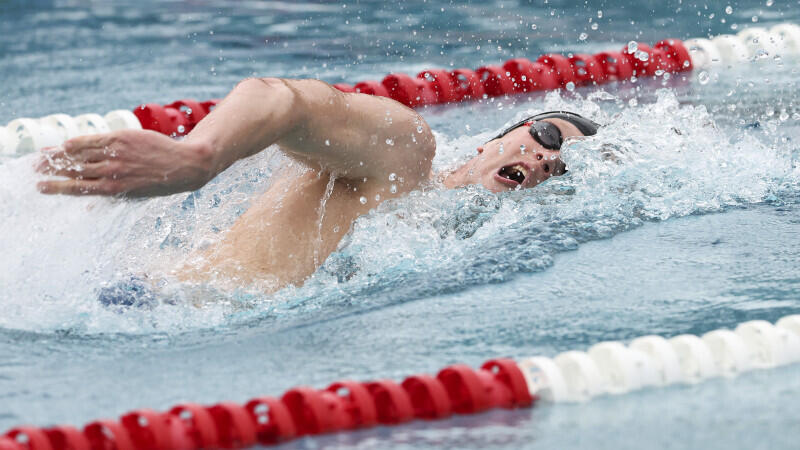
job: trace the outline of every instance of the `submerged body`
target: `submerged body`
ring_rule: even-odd
[[[153,132],[129,130],[69,140],[62,148],[45,150],[37,170],[68,179],[41,181],[37,187],[46,194],[156,196],[197,189],[235,162],[273,144],[304,168],[287,168],[215,244],[189,257],[174,273],[181,280],[200,283],[212,282],[228,289],[249,285],[269,293],[290,284],[300,284],[326,260],[357,218],[384,201],[407,193],[429,183],[433,176],[431,165],[436,146],[432,132],[420,114],[392,100],[360,94],[345,94],[320,81],[308,80],[248,79],[239,84],[182,142]],[[557,155],[564,138],[585,135],[570,116],[546,116],[542,120],[523,121],[477,149],[479,153],[456,170],[438,177],[448,189],[477,183],[494,192],[532,187],[565,169]]]

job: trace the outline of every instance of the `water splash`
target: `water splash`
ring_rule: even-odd
[[[0,266],[0,301],[5,308],[0,327],[47,332],[67,329],[82,333],[125,332],[129,333],[176,332],[279,317],[285,324],[289,315],[303,321],[317,313],[329,315],[445,294],[472,286],[504,281],[525,273],[545,270],[559,253],[575,249],[585,242],[610,237],[644,223],[797,197],[800,170],[792,162],[792,152],[762,143],[747,129],[721,129],[704,106],[680,105],[674,92],[662,89],[650,100],[631,107],[619,96],[601,91],[584,98],[571,92],[568,98],[552,92],[506,122],[511,123],[541,110],[567,109],[579,112],[603,124],[596,137],[566,140],[561,154],[570,172],[530,190],[495,195],[477,186],[447,191],[434,185],[383,204],[356,222],[337,250],[303,287],[289,287],[267,298],[244,285],[238,292],[204,291],[210,298],[198,309],[191,302],[161,305],[153,311],[131,311],[121,314],[102,307],[95,301],[97,288],[135,273],[159,274],[191,252],[217,239],[268,184],[274,169],[304,170],[273,150],[240,162],[198,192],[142,201],[130,201],[88,198],[45,197],[35,192],[30,158],[14,160],[0,166],[0,176],[10,181],[0,186],[0,215],[4,228],[0,241],[9,256]],[[486,127],[477,135],[465,135],[459,125],[449,132],[435,134],[440,148],[434,163],[435,170],[445,171],[459,165],[497,131]],[[184,287],[176,284],[167,287],[180,294]]]

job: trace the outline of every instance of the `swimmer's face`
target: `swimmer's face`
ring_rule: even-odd
[[[458,187],[470,184],[481,184],[493,193],[533,187],[553,176],[565,173],[565,165],[561,159],[559,150],[545,147],[530,134],[530,125],[523,125],[494,140],[488,142],[478,149],[478,154],[463,166],[451,174],[445,181],[446,187]],[[569,138],[583,135],[576,126],[564,120],[555,118],[547,118],[536,121],[554,125],[565,141]]]

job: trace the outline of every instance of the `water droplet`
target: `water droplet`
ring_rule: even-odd
[[[499,146],[498,154],[499,152],[499,154],[503,154],[504,152],[504,147],[502,141]]]
[[[185,127],[183,125],[179,125],[177,128],[178,133],[182,133],[181,134],[185,132]]]
[[[698,81],[703,85],[707,84],[709,82],[710,78],[709,74],[705,71],[701,71],[698,75]]]
[[[359,200],[362,205],[367,203],[367,198],[363,196],[361,196]]]
[[[565,86],[566,89],[571,92],[572,91],[574,91],[575,87],[575,83],[571,82],[568,82]]]
[[[375,199],[376,202],[379,202],[381,197],[380,196],[379,194],[376,194]]]
[[[755,23],[756,22],[758,22],[758,16],[754,16],[756,15],[752,16],[751,21]]]
[[[388,138],[387,138],[385,142],[388,145],[392,146],[394,145],[394,141],[392,139]]]
[[[325,145],[328,146],[330,146],[330,141],[326,139],[325,141]]]
[[[394,184],[393,183],[390,187],[390,192],[394,194],[395,193],[397,192],[397,186]]]
[[[602,18],[603,16],[603,12],[602,10],[598,10],[597,12],[597,16],[598,18]]]
[[[765,4],[766,4],[767,7],[769,7],[773,6],[774,2],[773,0],[767,0]]]
[[[597,30],[599,27],[600,26],[596,23],[594,23],[589,27],[593,30]]]
[[[636,98],[632,98],[628,101],[628,105],[631,107],[635,107],[638,105],[638,101]]]
[[[584,32],[582,32],[579,36],[579,40],[581,41],[585,41],[588,37],[588,34]]]
[[[647,52],[641,51],[637,51],[635,57],[641,61],[645,62],[649,60],[649,55]]]
[[[632,54],[636,52],[638,49],[638,43],[635,41],[630,41],[627,45],[627,51]]]
[[[526,149],[526,147],[523,143],[521,146],[520,144],[520,150],[521,154],[524,154]]]
[[[783,122],[789,119],[789,114],[784,110],[783,112],[782,110],[779,116],[779,119]]]
[[[732,14],[733,10],[733,9],[729,4],[725,9],[725,13],[729,15]]]
[[[416,129],[418,133],[422,133],[423,131],[423,127],[420,125],[418,125]]]
[[[553,154],[555,155],[551,155],[550,159],[552,160],[556,160],[557,159],[557,155]]]

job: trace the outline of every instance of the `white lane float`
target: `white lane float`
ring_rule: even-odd
[[[531,394],[544,401],[553,402],[583,402],[599,395],[617,395],[652,386],[664,386],[676,384],[695,384],[717,376],[732,377],[751,370],[771,368],[800,362],[800,315],[789,315],[774,324],[761,320],[748,321],[738,325],[735,330],[721,329],[708,332],[701,337],[685,334],[666,339],[656,335],[644,336],[633,340],[627,345],[617,341],[602,342],[591,346],[587,352],[568,351],[551,358],[541,356],[522,359],[516,363],[525,377]]]
[[[138,119],[131,111],[125,110],[115,110],[108,113],[104,116],[105,121],[111,131],[115,131],[125,129],[143,129]]]

